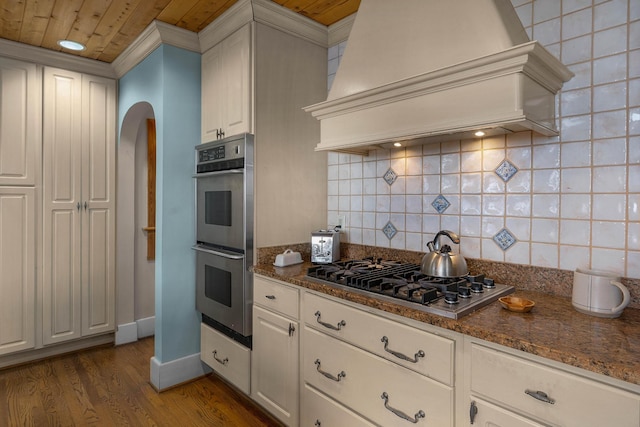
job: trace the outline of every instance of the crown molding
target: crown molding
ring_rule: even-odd
[[[239,0],[211,23],[199,32],[198,35],[200,46],[200,52],[205,52],[219,43],[228,36],[248,23],[253,22],[253,10],[251,0]]]
[[[323,47],[328,47],[328,31],[326,26],[318,23],[278,4],[269,0],[252,0],[254,12],[254,20],[261,23],[291,34]]]
[[[171,25],[155,20],[141,33],[139,37],[116,58],[111,65],[117,78],[120,78],[142,61],[158,47],[162,44],[166,44],[200,53],[200,46],[197,34],[193,32]]]
[[[328,47],[334,46],[344,41],[348,40],[357,12],[350,15],[335,23],[328,27]]]
[[[204,29],[198,33],[201,52],[205,52],[246,24],[254,21],[294,35],[323,47],[328,47],[327,26],[317,23],[270,0],[240,0]]]
[[[110,78],[116,77],[111,65],[101,61],[79,57],[74,55],[33,46],[5,39],[0,39],[0,56],[36,63],[41,65],[67,69],[68,70]]]

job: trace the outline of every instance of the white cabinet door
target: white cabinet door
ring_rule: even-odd
[[[218,44],[201,55],[201,71],[202,75],[201,80],[201,116],[202,142],[212,141],[218,139],[220,130],[223,126],[222,109],[224,93],[224,78],[222,66],[222,45]]]
[[[481,427],[542,427],[542,425],[504,409],[481,400],[475,399],[473,403],[475,407],[475,414],[473,418],[473,425]]]
[[[43,230],[44,260],[43,283],[43,341],[45,345],[114,330],[115,324],[115,211],[115,82],[108,79],[83,75],[59,69],[45,68],[44,76]]]
[[[274,416],[289,426],[298,426],[299,386],[299,327],[298,323],[255,305],[253,309],[253,341],[252,364],[252,398],[267,409]]]
[[[202,141],[206,142],[246,132],[251,132],[252,101],[251,64],[251,25],[247,24],[243,27],[203,54],[201,64],[202,78]]]
[[[35,242],[34,236],[35,220],[35,189],[31,187],[0,187],[0,355],[22,350],[33,348],[35,344]]]
[[[112,331],[115,327],[115,161],[115,80],[85,75],[82,79],[82,159],[81,163],[83,212],[81,228],[82,232],[82,335],[87,336]]]
[[[82,75],[64,70],[44,68],[43,166],[43,252],[44,256],[43,287],[43,344],[52,344],[81,337],[81,223],[82,206],[81,143],[81,101]]]
[[[34,186],[36,182],[36,168],[41,139],[40,112],[41,106],[36,65],[5,58],[0,58],[0,185],[19,185]]]

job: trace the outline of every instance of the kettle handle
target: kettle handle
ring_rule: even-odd
[[[453,243],[458,244],[461,242],[457,234],[449,230],[442,230],[437,233],[432,242],[427,243],[427,245],[431,251],[437,250],[438,251],[440,250],[440,246],[439,237],[443,235],[447,236]]]
[[[630,293],[627,287],[621,284],[620,282],[611,280],[610,283],[612,285],[618,287],[621,291],[623,295],[623,299],[620,305],[616,307],[615,307],[611,310],[614,314],[620,312],[629,304],[630,300]]]

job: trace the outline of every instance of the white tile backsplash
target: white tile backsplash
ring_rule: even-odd
[[[352,243],[421,251],[440,229],[451,229],[461,236],[460,252],[466,257],[564,269],[589,268],[608,270],[627,277],[640,278],[640,1],[616,0],[511,0],[526,31],[566,64],[575,75],[564,87],[557,98],[559,137],[547,137],[531,132],[521,132],[505,136],[419,145],[397,150],[374,150],[369,156],[329,153],[328,220],[330,225],[342,214],[347,218],[344,240]],[[492,238],[504,228],[516,238],[516,244],[503,251]],[[329,85],[347,42],[330,49]],[[494,172],[505,159],[519,170],[506,182]],[[431,203],[442,194],[451,205],[440,215]],[[399,177],[391,186],[382,178],[391,167]],[[381,231],[389,221],[398,231],[391,240]]]

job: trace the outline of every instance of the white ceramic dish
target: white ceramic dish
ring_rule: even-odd
[[[290,249],[286,249],[285,252],[276,256],[275,261],[273,265],[277,267],[283,267],[298,264],[303,262],[301,256],[300,252],[294,252]]]

